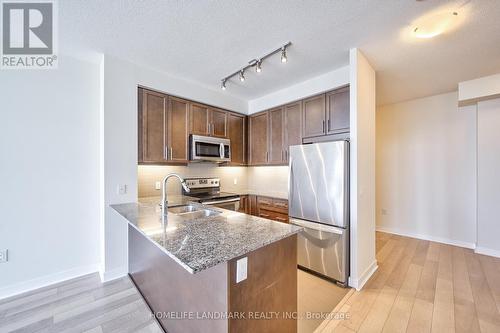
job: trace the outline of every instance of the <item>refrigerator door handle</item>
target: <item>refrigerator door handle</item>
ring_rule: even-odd
[[[306,228],[312,229],[314,230],[321,231],[343,235],[346,231],[346,229],[341,228],[333,226],[329,226],[318,223],[311,222],[290,218],[289,223]]]

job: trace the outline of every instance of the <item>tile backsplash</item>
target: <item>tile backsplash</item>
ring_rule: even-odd
[[[288,185],[288,166],[252,167],[220,167],[215,164],[209,163],[194,163],[187,166],[170,166],[142,165],[138,166],[138,197],[158,196],[161,195],[161,190],[155,190],[155,184],[158,180],[161,182],[165,175],[176,172],[183,177],[216,177],[221,179],[221,190],[228,192],[258,194],[286,198]],[[175,194],[181,194],[181,187],[178,181],[171,179],[167,184],[168,193]]]

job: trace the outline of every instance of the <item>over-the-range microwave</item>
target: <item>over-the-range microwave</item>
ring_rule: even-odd
[[[204,161],[218,162],[218,163],[231,161],[231,155],[230,140],[228,139],[204,136],[194,135],[190,135],[190,160],[194,162],[197,161],[199,162]]]

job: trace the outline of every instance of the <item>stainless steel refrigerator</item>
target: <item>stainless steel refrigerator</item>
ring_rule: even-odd
[[[298,265],[302,268],[334,280],[340,285],[347,285],[349,274],[349,144],[347,140],[294,146],[290,147],[289,171],[289,207],[290,223],[301,226],[305,229],[298,235]]]

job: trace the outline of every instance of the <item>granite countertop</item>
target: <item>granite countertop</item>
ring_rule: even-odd
[[[219,215],[208,217],[189,219],[169,212],[166,224],[162,224],[160,202],[159,197],[142,198],[136,203],[119,204],[110,206],[126,219],[128,223],[157,245],[163,251],[187,270],[193,274],[243,255],[260,248],[298,233],[303,228],[292,225],[281,223],[258,217],[219,208],[203,207],[221,212]],[[169,196],[169,207],[188,203],[194,199],[184,196]]]

